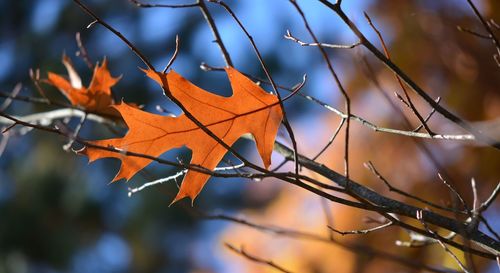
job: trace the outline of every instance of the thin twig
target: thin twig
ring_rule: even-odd
[[[63,145],[63,150],[68,151],[70,151],[70,149],[72,146],[74,142],[76,137],[78,137],[78,135],[83,125],[86,120],[87,116],[86,112],[85,115],[82,116],[74,131],[70,136],[69,142],[67,144]]]
[[[30,69],[29,72],[30,77],[35,87],[35,88],[42,97],[48,100],[48,99],[43,89],[40,85],[40,70],[38,69],[32,70],[34,69]]]
[[[290,273],[292,272],[288,270],[272,261],[273,260],[269,260],[262,258],[258,257],[247,252],[243,247],[239,248],[239,249],[232,245],[226,242],[224,244],[227,248],[236,253],[252,261],[257,263],[266,265],[281,272],[286,273]]]
[[[76,4],[90,16],[95,20],[94,23],[99,23],[113,33],[118,37],[129,47],[131,51],[135,53],[141,60],[149,69],[154,70],[154,67],[144,55],[137,49],[135,45],[134,45],[122,34],[114,28],[104,21],[85,5],[79,0],[73,0]]]
[[[76,52],[76,56],[81,57],[90,70],[94,69],[94,66],[89,56],[88,52],[83,44],[83,43],[81,39],[81,33],[79,32],[77,32],[75,36],[75,37],[79,51]]]
[[[477,32],[460,26],[457,26],[457,28],[459,31],[471,34],[480,38],[486,39],[490,40],[491,38],[490,36],[483,34]]]
[[[424,122],[427,123],[436,111],[435,108],[432,108],[428,115],[425,117]],[[423,123],[421,124],[412,131],[417,132],[418,132],[422,127],[423,129]],[[436,103],[440,103],[441,97],[437,97],[436,102]]]
[[[251,44],[254,51],[273,89],[273,90],[277,96],[280,103],[280,107],[283,114],[283,124],[285,127],[290,138],[294,152],[295,172],[298,177],[299,172],[298,151],[297,142],[292,128],[289,122],[285,108],[282,102],[281,96],[268,68],[263,59],[253,38],[236,15],[228,5],[224,2],[220,0],[209,0],[209,2],[217,3],[223,7],[230,15],[236,22],[240,28],[244,33]]]
[[[61,119],[71,117],[77,117],[82,118],[86,116],[86,119],[94,121],[98,123],[105,124],[115,125],[116,123],[101,116],[91,113],[83,111],[79,109],[71,108],[63,108],[50,111],[39,113],[32,114],[20,117],[16,116],[8,116],[18,120],[20,120],[24,122],[43,125],[47,125],[51,124],[53,120]],[[0,118],[0,124],[5,125],[10,125],[15,123],[14,119],[9,118],[5,115],[1,115],[4,116]],[[0,113],[4,113],[1,110]]]
[[[328,226],[329,229],[343,236],[347,235],[362,234],[366,234],[383,229],[389,227],[393,225],[393,222],[390,222],[390,221],[386,223],[372,228],[360,230],[341,231],[336,229],[331,226]]]
[[[437,240],[428,236],[434,236],[431,234],[424,235],[412,231],[408,231],[409,237],[410,235],[410,240],[408,241],[404,241],[398,240],[395,242],[397,246],[413,248],[426,246],[436,244]],[[446,239],[446,240],[450,240],[456,237],[458,233],[452,232],[451,232],[447,235],[442,237],[442,236],[437,235],[441,240]]]
[[[248,220],[223,214],[205,214],[200,212],[202,219],[211,220],[219,220],[226,221],[249,227],[261,232],[264,232],[286,237],[302,240],[302,239],[320,242],[338,246],[349,251],[359,254],[362,253],[366,255],[373,256],[386,260],[395,262],[406,266],[410,268],[423,269],[431,272],[442,273],[446,273],[457,272],[449,269],[441,269],[395,255],[381,250],[377,250],[364,245],[347,242],[336,241],[311,233],[273,226],[267,226],[248,221]]]
[[[337,14],[341,19],[360,40],[363,46],[367,49],[377,58],[396,74],[433,108],[444,117],[454,123],[466,130],[477,138],[477,140],[497,149],[500,149],[500,141],[493,139],[479,131],[467,122],[462,119],[434,101],[435,100],[431,97],[402,70],[394,63],[390,60],[371,43],[345,13],[338,4],[333,4],[327,0],[317,0]]]
[[[314,160],[315,160],[325,152],[330,146],[333,142],[337,136],[346,120],[345,118],[341,118],[341,121],[336,129],[330,138],[327,144],[311,159]]]
[[[273,172],[280,170],[278,169],[280,169],[290,161],[286,158],[284,159],[283,159],[281,163],[280,163],[275,167],[270,171]]]
[[[343,190],[335,186],[325,184],[305,176],[298,176],[292,173],[280,173],[270,172],[261,168],[263,171],[259,173],[239,174],[231,174],[214,172],[202,166],[193,164],[183,164],[166,160],[148,155],[125,150],[114,147],[101,146],[75,137],[75,141],[87,147],[118,153],[123,155],[144,158],[163,164],[196,171],[216,177],[239,177],[251,179],[270,177],[275,177],[300,187],[325,198],[331,201],[350,206],[369,210],[375,207],[338,197],[332,195],[306,183],[299,180],[302,179],[315,185],[330,190],[343,192]],[[36,124],[29,123],[6,114],[0,111],[0,117],[13,121],[12,126],[17,125],[22,125],[26,127],[32,128],[53,133],[69,138],[69,134],[58,129]],[[243,163],[248,166],[246,162]]]
[[[495,200],[498,196],[500,192],[500,181],[487,199],[479,206],[478,211],[481,212],[485,211]]]
[[[145,8],[182,8],[197,7],[198,5],[198,3],[188,4],[168,5],[170,4],[154,4],[144,3],[140,1],[136,0],[128,0],[132,3],[138,7]]]
[[[395,76],[398,83],[402,90],[405,95],[408,105],[414,114],[419,120],[421,124],[431,136],[434,134],[428,126],[426,122],[416,108],[407,92],[406,88],[399,77],[395,72],[394,75]],[[391,59],[390,54],[387,47],[382,35],[375,25],[374,24],[369,16],[365,11],[364,15],[369,24],[375,32],[377,35],[383,48],[385,56],[386,56],[389,61]]]
[[[189,170],[185,169],[183,170],[178,172],[173,175],[163,178],[148,182],[138,187],[132,188],[128,187],[128,196],[130,197],[134,194],[143,190],[150,187],[165,183],[170,181],[174,181],[178,178],[184,175]],[[245,167],[243,163],[238,165],[227,167],[216,167],[213,172],[232,170],[234,170]]]
[[[17,83],[10,93],[7,98],[7,100],[6,98],[1,106],[0,104],[0,111],[4,111],[10,106],[13,101],[17,96],[22,89],[22,85],[21,83]]]
[[[208,128],[207,129],[207,125],[202,124],[177,98],[173,96],[169,90],[168,86],[162,82],[161,85],[165,95],[171,100],[184,112],[185,116],[189,119],[199,128],[236,157],[243,162],[248,166],[260,172],[265,173],[269,171],[247,160]],[[133,45],[128,39],[110,25],[103,20],[99,17],[79,0],[72,0],[89,15],[95,19],[94,23],[98,23],[102,25],[117,36],[119,38],[145,63],[149,70],[151,70],[158,74],[158,76],[161,80],[161,75],[156,71],[154,67],[151,63],[138,48]],[[282,101],[278,95],[278,102],[282,107]]]
[[[325,48],[340,49],[351,49],[362,44],[359,42],[348,45],[335,44],[325,43],[307,43],[302,41],[291,34],[290,30],[286,30],[286,35],[285,33],[284,38],[292,41],[297,43],[301,46],[316,46],[320,45]]]
[[[178,55],[179,51],[180,41],[179,42],[179,37],[180,36],[176,35],[175,42],[175,50],[173,54],[163,71],[163,73],[166,73],[167,71],[172,65]]]
[[[312,30],[306,18],[304,13],[298,4],[295,0],[290,0],[290,2],[296,9],[301,17],[305,27],[315,43],[317,43],[322,56],[327,65],[328,69],[341,93],[343,95],[345,102],[346,113],[347,117],[351,117],[351,111],[350,98],[343,86],[337,74],[334,69],[332,64],[325,50],[319,42],[316,36]],[[344,175],[349,182],[349,143],[350,133],[349,135],[350,127],[350,118],[346,119],[346,123],[344,143]],[[346,189],[349,189],[349,183],[346,184]]]
[[[12,94],[5,92],[0,92],[0,97],[6,98],[6,100],[10,100],[9,99],[17,101],[22,101],[37,104],[51,105],[63,107],[72,107],[70,104],[62,102],[52,101],[45,98],[39,98],[27,96],[15,95],[17,96],[12,96]]]
[[[486,201],[482,203],[480,203],[477,190],[476,183],[474,178],[471,179],[471,186],[473,194],[473,207],[470,213],[469,222],[469,227],[468,231],[476,230],[482,220],[489,230],[498,238],[498,234],[491,228],[486,220],[482,215],[482,214],[489,206],[494,200],[498,194],[500,190],[500,183],[498,183],[496,187]]]
[[[417,214],[417,219],[420,220],[425,229],[429,231],[431,234],[435,236],[435,238],[439,244],[453,259],[465,273],[471,273],[465,266],[451,250],[436,236],[437,234],[429,228],[427,224],[423,221],[422,215],[422,211],[419,211]]]
[[[493,228],[485,218],[481,215],[479,217],[486,227],[489,232],[499,241],[500,241],[500,236]]]
[[[402,111],[390,98],[387,94],[389,94],[384,89],[378,79],[376,78],[375,73],[372,67],[365,56],[363,56],[362,59],[365,69],[362,70],[365,74],[367,78],[371,81],[382,96],[388,103],[395,112],[400,113],[404,123],[407,128],[412,128],[411,123],[408,118],[404,115]],[[422,142],[415,138],[410,139],[427,157],[438,171],[442,173],[445,177],[451,181],[451,177],[450,175],[429,148]]]
[[[498,38],[493,31],[490,26],[483,17],[477,8],[472,1],[473,0],[467,0],[468,3],[474,12],[474,13],[480,21],[485,29],[489,34],[491,40],[495,47],[497,51],[497,53],[493,56],[500,56],[500,43]]]
[[[438,174],[439,180],[450,190],[459,201],[463,208],[469,213],[470,211],[464,199],[458,191],[439,173]]]
[[[448,140],[471,141],[476,140],[473,134],[440,134],[430,135],[427,133],[422,133],[405,130],[401,130],[397,129],[381,127],[361,117],[351,113],[349,117],[350,119],[360,123],[362,125],[367,127],[372,130],[376,132],[381,132],[400,135],[418,138],[435,139]],[[347,114],[336,108],[312,96],[303,94],[301,91],[296,94],[301,97],[319,105],[323,108],[339,116],[339,117],[347,119],[348,118]],[[209,65],[203,62],[200,66],[201,69],[205,71],[224,71],[224,68],[220,67],[214,67]],[[246,76],[256,81],[264,83],[269,84],[269,82],[265,80],[261,79],[245,73],[242,73]],[[282,85],[277,85],[280,89],[291,92],[293,89]]]
[[[371,161],[369,161],[363,164],[370,171],[380,180],[388,187],[389,191],[395,192],[401,195],[415,200],[435,208],[451,212],[462,214],[467,214],[467,212],[466,211],[462,211],[451,208],[441,206],[421,198],[414,195],[408,193],[400,189],[395,187],[391,184],[388,181],[385,177],[380,174]]]
[[[198,165],[185,165],[142,154],[115,148],[116,147],[103,147],[77,138],[76,141],[85,146],[121,154],[127,156],[131,156],[145,158],[163,164],[184,168],[211,175],[215,177],[242,177],[251,179],[256,178],[271,177],[275,177],[300,187],[308,191],[323,197],[331,201],[349,206],[371,211],[395,213],[411,217],[415,217],[413,213],[420,209],[392,199],[387,198],[351,180],[351,193],[362,196],[372,204],[355,202],[334,196],[302,182],[294,178],[294,174],[266,173],[262,173],[250,174],[243,176],[236,174],[217,173]],[[498,242],[493,240],[482,232],[477,230],[469,235],[471,239],[495,255],[476,250],[449,240],[442,238],[446,243],[463,250],[484,257],[492,258],[499,253],[500,246]],[[345,187],[346,182],[345,177],[329,169],[324,166],[302,156],[299,156],[300,163],[309,169],[327,178],[341,186]],[[447,217],[431,212],[426,211],[424,214],[426,221],[447,229],[454,231],[465,230],[463,224]],[[68,135],[55,128],[48,127],[29,123],[12,117],[0,111],[0,115],[11,120],[16,124],[68,137]],[[275,146],[275,150],[288,158],[293,158],[293,150],[292,150],[276,141]],[[392,221],[403,228],[420,233],[426,234],[427,232],[397,220],[391,216]],[[326,188],[330,186],[317,181],[316,184]],[[293,179],[289,179],[291,174]],[[305,176],[300,179],[306,179]]]
[[[500,24],[498,24],[492,17],[489,21],[490,24],[498,30],[500,30]]]
[[[197,3],[210,29],[215,39],[214,42],[218,45],[226,65],[226,66],[230,66],[233,67],[233,63],[231,59],[230,55],[223,42],[221,36],[212,16],[211,15],[205,3],[205,0],[197,0]]]
[[[414,218],[419,209],[415,207],[381,195],[370,189],[365,187],[354,181],[350,180],[350,192],[357,196],[361,196],[370,203],[377,206],[371,209],[378,212],[387,212]],[[344,176],[330,169],[319,163],[313,161],[300,155],[299,160],[300,164],[306,168],[317,173],[334,182],[338,185],[345,188],[347,182]],[[426,221],[454,232],[459,233],[466,229],[466,225],[458,221],[430,211],[424,211],[424,217]],[[468,235],[471,240],[482,245],[482,247],[495,254],[485,256],[492,257],[500,253],[500,242],[494,240],[480,231],[476,230]],[[293,152],[287,147],[277,142],[275,145],[275,150],[287,158],[292,158]],[[390,217],[394,223],[408,230],[412,230],[416,232],[425,234],[426,230],[421,230],[398,220],[393,217]],[[457,245],[456,242],[442,238],[446,243],[463,250],[475,253],[476,250],[463,245]],[[491,247],[493,245],[498,245],[498,251]],[[383,210],[387,207],[390,207],[390,210]],[[436,217],[441,219],[436,222]],[[479,243],[484,240],[489,242]],[[450,220],[441,221],[445,218]],[[483,235],[478,236],[478,232]],[[484,254],[476,254],[481,256]]]
[[[477,211],[479,207],[479,202],[476,184],[474,177],[473,179],[472,177],[471,181],[471,185],[473,196],[473,206],[472,210],[475,211]]]

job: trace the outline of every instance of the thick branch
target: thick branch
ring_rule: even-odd
[[[147,158],[163,164],[171,165],[196,171],[220,177],[233,177],[260,178],[272,176],[288,182],[320,196],[334,202],[340,203],[348,206],[385,213],[394,213],[414,218],[421,209],[403,203],[380,195],[374,191],[359,184],[351,180],[348,181],[344,176],[330,169],[325,166],[300,155],[298,157],[299,163],[305,167],[322,175],[340,186],[345,188],[349,182],[350,193],[369,202],[369,204],[355,202],[334,196],[317,188],[318,187],[329,189],[328,185],[312,181],[301,176],[301,178],[314,184],[316,186],[312,186],[295,179],[293,174],[285,173],[267,173],[250,174],[247,176],[216,173],[196,165],[191,165],[181,164],[146,155],[136,153],[117,149],[113,147],[104,147],[92,144],[75,137],[75,141],[87,146],[119,153],[129,156],[133,156]],[[467,225],[436,213],[424,211],[422,219],[428,222],[455,232],[460,233],[465,230],[470,230],[469,235],[470,239],[489,251],[495,255],[493,255],[472,249],[449,240],[445,241],[448,244],[484,257],[491,258],[500,254],[500,243],[489,237],[483,233],[475,229],[467,229]],[[30,123],[12,117],[1,112],[0,115],[12,121],[13,125],[17,124],[69,137],[69,136],[57,129]],[[290,160],[294,158],[294,154],[293,150],[276,141],[275,150]],[[395,221],[395,223],[405,228],[420,232],[426,233],[407,224]]]
[[[317,162],[311,160],[299,154],[299,163],[304,167],[320,174],[340,186],[345,188],[349,183],[349,190],[353,193],[363,198],[378,207],[387,209],[387,212],[394,213],[416,219],[417,212],[421,211],[421,209],[381,195],[374,191],[352,180],[348,180],[342,175]],[[427,222],[460,234],[467,229],[467,225],[463,223],[445,216],[429,211],[422,211],[422,217],[423,221]],[[496,256],[500,255],[500,243],[487,235],[478,230],[474,230],[468,234],[469,239]],[[291,158],[294,151],[276,141],[275,150],[287,158]]]

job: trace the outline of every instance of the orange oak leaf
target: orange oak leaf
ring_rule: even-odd
[[[150,70],[145,71],[148,76],[163,86],[202,124],[228,145],[230,146],[244,134],[249,133],[253,135],[260,155],[266,168],[271,164],[271,156],[277,131],[283,117],[278,98],[266,92],[260,87],[235,69],[230,67],[225,69],[230,81],[233,92],[232,97],[224,97],[210,93],[196,86],[175,72],[160,73]],[[118,110],[122,116],[129,129],[126,135],[122,138],[93,141],[94,145],[117,148],[126,151],[158,157],[166,151],[184,146],[192,150],[191,164],[198,165],[213,171],[227,151],[223,146],[201,129],[184,114],[177,117],[169,117],[151,114],[122,103],[113,107]],[[120,159],[122,164],[120,169],[113,181],[130,178],[153,161],[149,159],[131,156],[92,147],[86,147],[81,152],[88,156],[90,162],[102,158],[111,157]],[[211,175],[189,170],[185,176],[178,193],[172,203],[188,196],[193,202]]]
[[[83,87],[79,76],[68,57],[64,55],[62,61],[66,68],[69,77],[69,81],[62,76],[51,72],[48,73],[47,83],[54,86],[70,101],[72,105],[82,107],[89,111],[114,117],[119,117],[119,115],[113,108],[109,107],[114,104],[111,92],[111,87],[113,86],[119,81],[120,77],[112,77],[107,67],[107,59],[103,60],[101,65],[96,65],[94,71],[92,79],[88,87]]]

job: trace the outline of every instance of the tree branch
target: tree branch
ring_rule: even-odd
[[[475,136],[478,140],[483,142],[496,149],[500,149],[500,141],[493,139],[479,131],[467,122],[443,107],[437,103],[417,84],[398,66],[390,60],[371,43],[358,28],[348,17],[341,8],[340,5],[331,3],[327,0],[317,0],[335,12],[360,40],[363,46],[369,50],[372,54],[382,62],[391,70],[395,73],[409,86],[433,108],[444,117],[461,127]]]
[[[288,270],[272,261],[273,260],[266,260],[268,259],[261,258],[249,253],[242,247],[239,249],[232,245],[228,243],[224,243],[225,246],[230,250],[252,261],[257,263],[266,265],[281,272],[286,273],[290,273],[292,272]]]

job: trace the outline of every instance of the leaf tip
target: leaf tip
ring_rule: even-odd
[[[103,68],[107,69],[107,67],[108,61],[106,56],[104,56],[103,59],[101,66],[101,68]]]
[[[169,205],[168,207],[170,207],[177,202],[182,199],[186,197],[186,195],[181,195],[179,192],[174,199]]]
[[[124,177],[122,177],[119,173],[108,183],[109,184],[107,185],[112,184],[122,179],[124,179]]]
[[[263,162],[265,169],[266,169],[268,170],[271,164],[271,160],[269,159],[264,160]]]
[[[74,150],[73,151],[78,155],[86,156],[88,159],[88,164],[89,164],[100,158],[99,156],[95,154],[95,151],[89,150],[90,149],[86,146],[80,149]]]
[[[189,194],[182,191],[179,191],[179,192],[172,202],[170,203],[168,207],[170,207],[177,202],[187,197],[190,198],[191,202],[191,207],[193,207],[196,196],[192,196]]]
[[[147,68],[143,68],[138,66],[137,68],[143,72],[147,75],[149,73],[147,72],[151,70]]]
[[[118,172],[109,184],[112,184],[120,180],[124,179],[128,182],[135,173],[131,172],[128,168],[123,168],[126,167],[122,164],[124,164],[123,161],[119,171]]]

